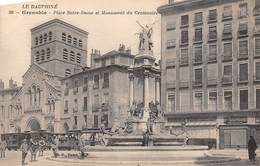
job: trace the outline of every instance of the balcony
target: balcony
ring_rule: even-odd
[[[202,19],[198,19],[193,21],[193,26],[198,26],[203,24],[203,23]]]
[[[248,82],[248,75],[238,75],[238,83],[241,84],[247,84]]]
[[[231,40],[233,38],[232,33],[233,32],[225,33],[223,31],[222,36],[222,40]]]
[[[194,37],[193,39],[193,43],[196,44],[201,44],[203,42],[202,37]]]
[[[222,59],[223,62],[232,61],[232,55],[224,55],[223,54]]]
[[[197,80],[193,81],[193,87],[201,87],[202,85],[202,80]]]
[[[188,66],[189,64],[188,56],[184,57],[181,57],[179,61],[180,61],[179,64],[180,62],[180,66]]]
[[[244,60],[248,59],[248,53],[244,53],[240,52],[238,56],[238,60]]]
[[[24,109],[24,113],[38,113],[42,112],[42,108],[39,106],[29,106],[25,111]]]
[[[254,82],[256,83],[260,83],[260,75],[254,75]]]
[[[76,88],[73,88],[73,93],[74,95],[78,93],[78,87],[74,87]]]
[[[216,33],[212,33],[208,34],[208,42],[212,42],[217,41],[217,33],[215,32]]]
[[[216,86],[217,84],[217,78],[213,77],[214,78],[208,78],[207,83],[208,86]]]
[[[224,12],[222,15],[222,21],[226,21],[231,20],[233,19],[232,15],[232,11],[228,12]]]
[[[208,24],[215,23],[217,22],[217,15],[215,14],[211,14],[213,15],[209,15],[208,18]]]
[[[188,88],[189,86],[189,81],[187,80],[180,80],[179,83],[179,88]]]
[[[167,59],[166,64],[166,68],[168,68],[175,67],[176,63],[175,65],[176,59]]]
[[[201,65],[203,63],[202,58],[202,56],[197,56],[197,58],[196,56],[194,60],[193,58],[193,64],[196,65]]]
[[[88,90],[88,86],[86,85],[84,86],[83,87],[83,92],[87,92]]]
[[[230,75],[224,75],[222,78],[222,85],[225,85],[232,84],[232,76]]]
[[[211,55],[207,57],[207,62],[209,63],[213,63],[217,62],[217,55]]]
[[[166,88],[169,89],[175,89],[176,88],[176,84],[174,83],[166,83]]]

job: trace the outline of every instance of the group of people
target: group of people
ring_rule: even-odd
[[[28,139],[24,139],[21,144],[20,149],[22,153],[22,165],[26,164],[25,163],[25,160],[28,153],[29,151],[31,154],[31,162],[36,161],[37,152],[39,152],[39,156],[43,156],[43,153],[46,148],[46,142],[44,138],[42,137],[39,139],[35,138],[31,138],[28,142]]]

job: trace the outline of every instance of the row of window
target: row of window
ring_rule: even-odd
[[[229,39],[231,40],[233,36],[232,35],[232,23],[225,23],[224,26],[222,35],[222,39],[225,40]],[[248,35],[248,26],[247,22],[240,22],[239,24],[238,35],[240,38],[243,37],[247,37]],[[195,28],[193,43],[194,41],[194,44],[203,42],[203,32],[202,27],[197,27],[199,28]],[[218,36],[217,35],[217,26],[215,25],[209,27],[208,40],[209,41],[216,41]],[[188,45],[189,43],[189,33],[187,29],[181,31],[181,36],[180,43],[181,45],[186,44]],[[174,48],[176,47],[176,41],[175,39],[172,39],[168,40],[166,45],[167,49]]]
[[[103,77],[103,81],[102,88],[109,88],[109,74],[110,73],[106,72],[102,75]],[[97,74],[95,75],[94,76],[93,89],[99,89],[100,87],[100,76],[101,75]],[[78,93],[79,82],[80,81],[76,79],[73,84],[73,93],[76,94]],[[84,80],[83,85],[84,83],[83,88],[83,92],[87,91],[88,89],[88,77],[85,77]],[[69,93],[68,83],[66,83],[65,88],[65,94],[66,96],[70,94]],[[71,74],[71,70],[70,69],[66,69],[65,74],[65,76],[69,76]]]
[[[224,89],[222,101],[223,99],[223,111],[232,111],[234,108],[234,104],[238,104],[240,110],[245,110],[249,108],[249,98],[248,89],[240,89],[239,92],[239,103],[234,103],[233,95],[232,90],[225,90]],[[178,111],[176,108],[176,98],[175,93],[169,93],[168,96],[167,107],[167,111],[169,112],[184,111],[182,112],[188,111],[190,110],[190,106],[187,101],[188,99],[189,101],[189,93],[186,93],[180,94],[180,105]],[[207,95],[208,99],[207,107],[208,107],[207,111],[218,111],[218,105],[220,97],[219,98],[216,90],[210,90]],[[200,112],[202,112],[204,108],[203,99],[203,92],[199,91],[195,91],[193,97],[193,111]],[[260,89],[256,89],[255,92],[255,101],[259,101],[260,99]],[[260,109],[260,102],[255,102],[255,107],[256,109]],[[185,98],[185,101],[181,101],[184,100]]]
[[[42,34],[38,36],[35,37],[35,43],[36,47],[38,45],[40,45],[49,41],[52,41],[52,32],[51,31],[47,33],[44,33],[42,36]]]
[[[232,13],[233,13],[232,9],[232,5],[226,5],[228,6],[224,6],[223,10],[222,19],[223,21],[232,19]],[[239,4],[239,18],[244,18],[248,16],[248,4],[246,3],[241,3],[243,4]],[[217,20],[218,14],[217,9],[212,9],[208,11],[208,21],[209,25],[211,23],[217,22]],[[203,24],[203,12],[198,12],[194,14],[193,24],[195,26]],[[181,28],[183,28],[189,26],[189,15],[182,15],[180,21]],[[254,12],[255,15],[259,14],[259,12],[256,12],[259,10],[260,6],[259,1],[257,0],[256,1]],[[167,26],[167,30],[175,30],[176,28],[174,23],[168,23]]]
[[[238,82],[248,82],[249,78],[249,74],[248,63],[240,63],[238,67]],[[228,64],[223,64],[223,68],[222,83],[232,83],[233,79],[232,64]],[[198,85],[202,86],[203,82],[203,69],[201,68],[195,68],[194,71],[194,81],[193,85]],[[215,80],[215,84],[217,84],[217,67],[215,68],[209,68],[207,69],[208,75],[207,77],[208,81],[213,80]],[[260,81],[260,61],[256,61],[258,62],[255,62],[254,71],[254,81]],[[168,75],[169,77],[173,77],[176,75],[175,73],[172,75]],[[166,69],[169,70],[175,70],[173,69]],[[188,81],[188,78],[185,80]],[[169,72],[170,74],[170,71],[166,71]],[[182,81],[182,80],[183,79],[179,80]]]
[[[222,55],[220,54],[222,57],[222,61],[232,61],[233,57],[233,46],[232,41],[227,41],[223,43]],[[248,40],[239,40],[238,47],[238,60],[245,59],[249,58],[248,57],[249,51],[249,45]],[[217,47],[217,43],[212,43],[208,45],[206,61],[209,62],[217,62],[217,52],[218,48]],[[193,60],[193,64],[202,64],[203,62],[203,47],[202,45],[198,45],[194,47]],[[184,66],[189,64],[189,52],[188,48],[181,48],[180,51],[180,57],[179,62],[180,66]],[[255,38],[255,42],[254,46],[255,52],[254,51],[255,57],[256,57],[260,56],[260,38]]]
[[[67,35],[66,33],[62,33],[62,41],[63,41],[69,44],[73,44],[75,46],[82,47],[83,44],[81,39],[77,39],[76,37],[72,37],[71,35]]]
[[[7,107],[7,110],[5,110],[5,106],[3,105],[1,106],[0,107],[0,119],[11,118],[11,119],[18,115],[22,114],[22,110],[21,105],[19,105],[15,106],[11,105]],[[6,114],[7,112],[7,116]]]
[[[102,116],[101,114],[101,118],[100,120],[101,124],[105,126],[106,127],[108,127],[109,122],[109,118],[108,114],[103,114]],[[100,126],[99,119],[99,115],[93,115],[93,125],[90,127],[95,128],[101,127]],[[78,121],[78,116],[74,116],[73,119],[74,123],[73,125],[73,129],[77,129]],[[84,126],[83,124],[82,129],[87,128],[88,128],[87,119],[87,115],[84,115]],[[67,123],[65,123],[64,126],[65,131],[69,131],[69,127]]]
[[[51,51],[50,48],[46,48],[48,49],[43,49],[40,51],[36,51],[35,58],[35,60],[38,64],[38,62],[42,62],[46,60],[49,60],[51,55]]]
[[[76,54],[74,51],[70,51],[70,53],[67,49],[63,49],[63,59],[68,61],[75,62],[76,60],[76,63],[80,64],[81,62],[81,54],[79,53]]]

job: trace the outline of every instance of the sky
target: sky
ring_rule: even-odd
[[[125,44],[126,46],[131,48],[133,54],[137,54],[138,46],[138,36],[136,35],[141,29],[136,22],[137,21],[144,25],[156,22],[153,26],[154,31],[153,35],[154,49],[154,54],[156,58],[160,58],[160,15],[108,15],[55,15],[51,14],[45,15],[25,15],[21,14],[21,11],[26,10],[21,7],[26,4],[42,4],[46,5],[53,4],[51,5],[58,4],[58,10],[68,11],[69,10],[73,11],[76,10],[95,11],[99,10],[116,11],[155,11],[159,6],[167,4],[169,0],[72,0],[40,0],[29,2],[31,0],[25,0],[28,2],[21,2],[21,0],[1,0],[0,13],[0,77],[5,83],[5,87],[7,87],[7,82],[12,77],[21,86],[23,74],[29,69],[31,54],[31,38],[30,29],[47,21],[57,18],[76,26],[88,32],[89,32],[88,41],[88,65],[89,63],[89,54],[93,48],[100,50],[102,54],[118,48],[120,44]],[[9,10],[19,11],[19,14],[9,14]],[[27,9],[33,11],[42,10],[42,9]],[[45,11],[53,11],[53,9],[43,9]],[[19,3],[12,4],[16,1],[19,1]]]

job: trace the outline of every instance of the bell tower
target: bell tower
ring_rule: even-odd
[[[87,46],[88,32],[85,31],[63,21],[58,19],[53,19],[31,29],[31,64],[36,63],[45,68],[48,72],[52,73],[56,76],[61,77],[65,77],[78,72],[81,71],[82,67],[85,67],[87,63]]]

